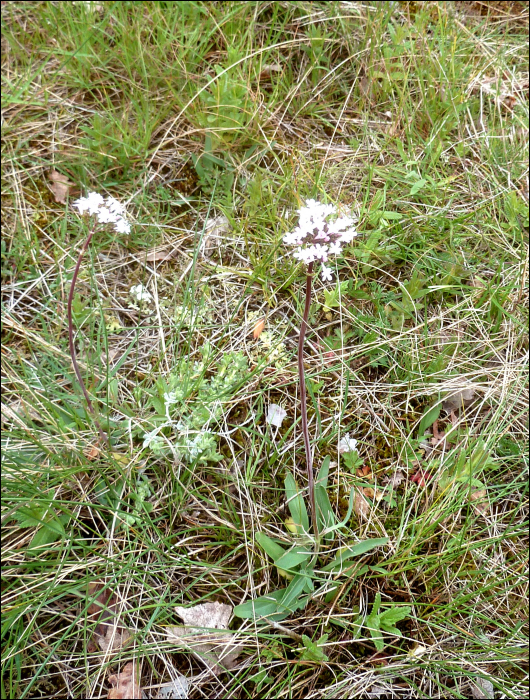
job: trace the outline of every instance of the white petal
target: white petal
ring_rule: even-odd
[[[287,414],[285,410],[280,406],[276,404],[271,404],[268,408],[268,412],[266,418],[267,423],[277,427],[280,427],[283,421]]]

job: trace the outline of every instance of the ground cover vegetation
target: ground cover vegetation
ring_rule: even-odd
[[[2,697],[190,697],[194,698],[525,697],[527,690],[527,529],[528,75],[526,2],[153,2],[3,2],[2,250]],[[315,514],[311,506],[301,418],[297,346],[304,306],[307,267],[284,242],[308,199],[331,205],[355,219],[356,235],[313,281],[303,361],[307,384],[307,420],[315,474]],[[77,259],[91,229],[90,214],[74,202],[94,191],[121,204],[121,226],[98,226],[82,259],[70,304],[68,300]],[[73,345],[92,411],[71,365],[68,317],[72,317]]]

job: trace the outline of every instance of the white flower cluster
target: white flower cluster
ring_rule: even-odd
[[[337,216],[337,208],[331,204],[322,204],[310,198],[298,211],[299,215],[299,224],[293,231],[285,235],[283,239],[286,244],[298,247],[293,253],[294,257],[308,264],[318,260],[322,260],[322,277],[324,281],[331,280],[331,269],[324,264],[328,260],[329,256],[338,255],[342,252],[341,244],[350,243],[358,233],[354,227],[355,219],[349,216]],[[337,217],[329,220],[333,216]]]
[[[153,297],[149,291],[141,284],[131,286],[130,291],[130,295],[139,303],[149,304],[153,301]]]
[[[86,197],[82,197],[74,202],[73,204],[78,210],[80,214],[87,212],[91,215],[96,215],[99,223],[112,223],[116,232],[121,233],[130,234],[131,226],[125,217],[125,209],[123,205],[111,195],[106,198],[95,192],[90,192]]]
[[[338,449],[339,454],[341,454],[353,452],[357,452],[359,450],[357,448],[358,440],[354,438],[350,438],[350,433],[345,433],[347,434],[340,438]]]

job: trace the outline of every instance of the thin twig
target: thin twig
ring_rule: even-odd
[[[79,254],[72,278],[68,299],[67,313],[68,321],[69,347],[72,363],[76,376],[85,398],[89,410],[97,427],[102,444],[108,445],[108,439],[103,431],[97,418],[89,395],[84,383],[78,363],[75,348],[72,310],[72,306],[75,288],[81,262],[85,252],[89,245],[95,230],[94,228],[89,234]]]

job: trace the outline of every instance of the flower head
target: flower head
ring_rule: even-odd
[[[150,293],[141,283],[130,288],[130,294],[137,302],[142,303],[150,303],[153,301],[153,297]]]
[[[350,216],[337,215],[337,208],[331,204],[322,204],[310,198],[298,211],[299,217],[299,222],[297,227],[283,237],[285,243],[296,248],[293,252],[293,257],[308,264],[318,260],[322,260],[322,277],[324,281],[331,280],[331,269],[324,264],[330,256],[339,255],[342,251],[341,244],[349,243],[358,234],[354,227],[355,219]]]
[[[357,451],[357,446],[358,440],[351,438],[349,432],[340,439],[339,443],[338,450],[340,454],[348,453]]]
[[[73,206],[77,208],[80,214],[87,212],[90,215],[95,215],[99,223],[112,223],[116,232],[121,233],[130,234],[131,226],[125,217],[125,206],[113,197],[109,196],[105,199],[99,193],[91,192],[86,196],[74,201]]]

